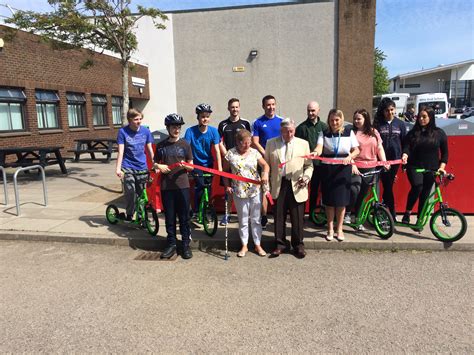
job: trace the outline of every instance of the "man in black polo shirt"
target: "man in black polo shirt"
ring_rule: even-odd
[[[240,103],[239,99],[235,98],[231,98],[228,102],[228,108],[230,115],[227,119],[221,122],[218,127],[218,131],[221,138],[221,141],[219,145],[222,156],[223,158],[227,153],[227,151],[235,147],[235,136],[237,132],[241,129],[245,129],[251,132],[251,127],[250,122],[240,117]],[[224,215],[223,219],[221,220],[220,225],[225,225],[230,222],[230,216]],[[227,195],[228,201],[231,202],[231,195]]]
[[[327,124],[321,121],[319,115],[320,108],[318,102],[312,101],[307,104],[307,119],[296,128],[295,136],[308,141],[310,147],[310,151],[313,152],[316,146],[319,133],[327,129]],[[310,185],[310,213],[316,206],[321,177],[320,160],[313,160],[313,166],[314,168]]]

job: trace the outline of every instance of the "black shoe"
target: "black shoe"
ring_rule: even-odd
[[[160,256],[160,259],[169,259],[174,256],[174,255],[176,252],[176,245],[171,245],[173,246],[168,246],[163,252]]]
[[[266,229],[266,227],[268,223],[268,219],[266,215],[262,215],[261,218],[261,223],[262,229]]]
[[[405,212],[402,218],[401,222],[404,224],[409,224],[410,222],[410,213],[406,212]]]
[[[189,246],[185,246],[183,247],[182,258],[185,259],[191,259],[193,256],[192,252]]]

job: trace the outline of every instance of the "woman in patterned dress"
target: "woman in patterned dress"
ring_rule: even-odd
[[[260,220],[261,217],[260,212],[262,199],[261,186],[251,183],[235,180],[224,179],[224,184],[226,188],[226,192],[233,195],[239,222],[239,235],[243,246],[236,256],[243,257],[248,250],[249,226],[249,217],[250,219],[251,231],[257,254],[264,257],[266,253],[260,245],[261,240],[262,228]],[[251,134],[248,130],[242,129],[236,133],[236,147],[229,150],[225,156],[223,163],[224,167],[224,171],[231,171],[233,174],[255,180],[261,180],[263,186],[268,184],[269,167],[260,153],[255,149],[251,148]],[[260,177],[257,171],[258,164],[262,169],[262,176]]]

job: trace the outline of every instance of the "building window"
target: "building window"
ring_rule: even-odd
[[[76,93],[66,93],[68,108],[68,122],[70,127],[85,127],[85,102],[86,102],[84,94]]]
[[[24,118],[24,107],[26,99],[26,96],[23,91],[24,90],[12,88],[0,88],[0,131],[20,131],[25,129]]]
[[[107,115],[106,116],[107,108],[107,101],[106,96],[96,95],[92,95],[91,97],[92,101],[93,115],[93,122],[94,126],[105,126],[107,121],[106,119]]]
[[[420,88],[421,85],[419,84],[406,84],[405,83],[404,88]],[[403,88],[403,84],[399,86],[401,87],[399,88]]]
[[[113,124],[116,125],[121,125],[122,121],[123,103],[123,99],[120,97],[112,96],[112,108]]]
[[[46,129],[59,128],[58,109],[59,97],[56,92],[51,91],[47,91],[37,90],[35,93],[36,101],[36,105],[38,124],[38,129]]]

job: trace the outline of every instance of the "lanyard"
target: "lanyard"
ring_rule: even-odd
[[[341,134],[340,131],[338,135],[337,144],[334,135],[333,133],[332,135],[332,143],[333,149],[335,156],[336,157],[337,157],[340,143]]]

